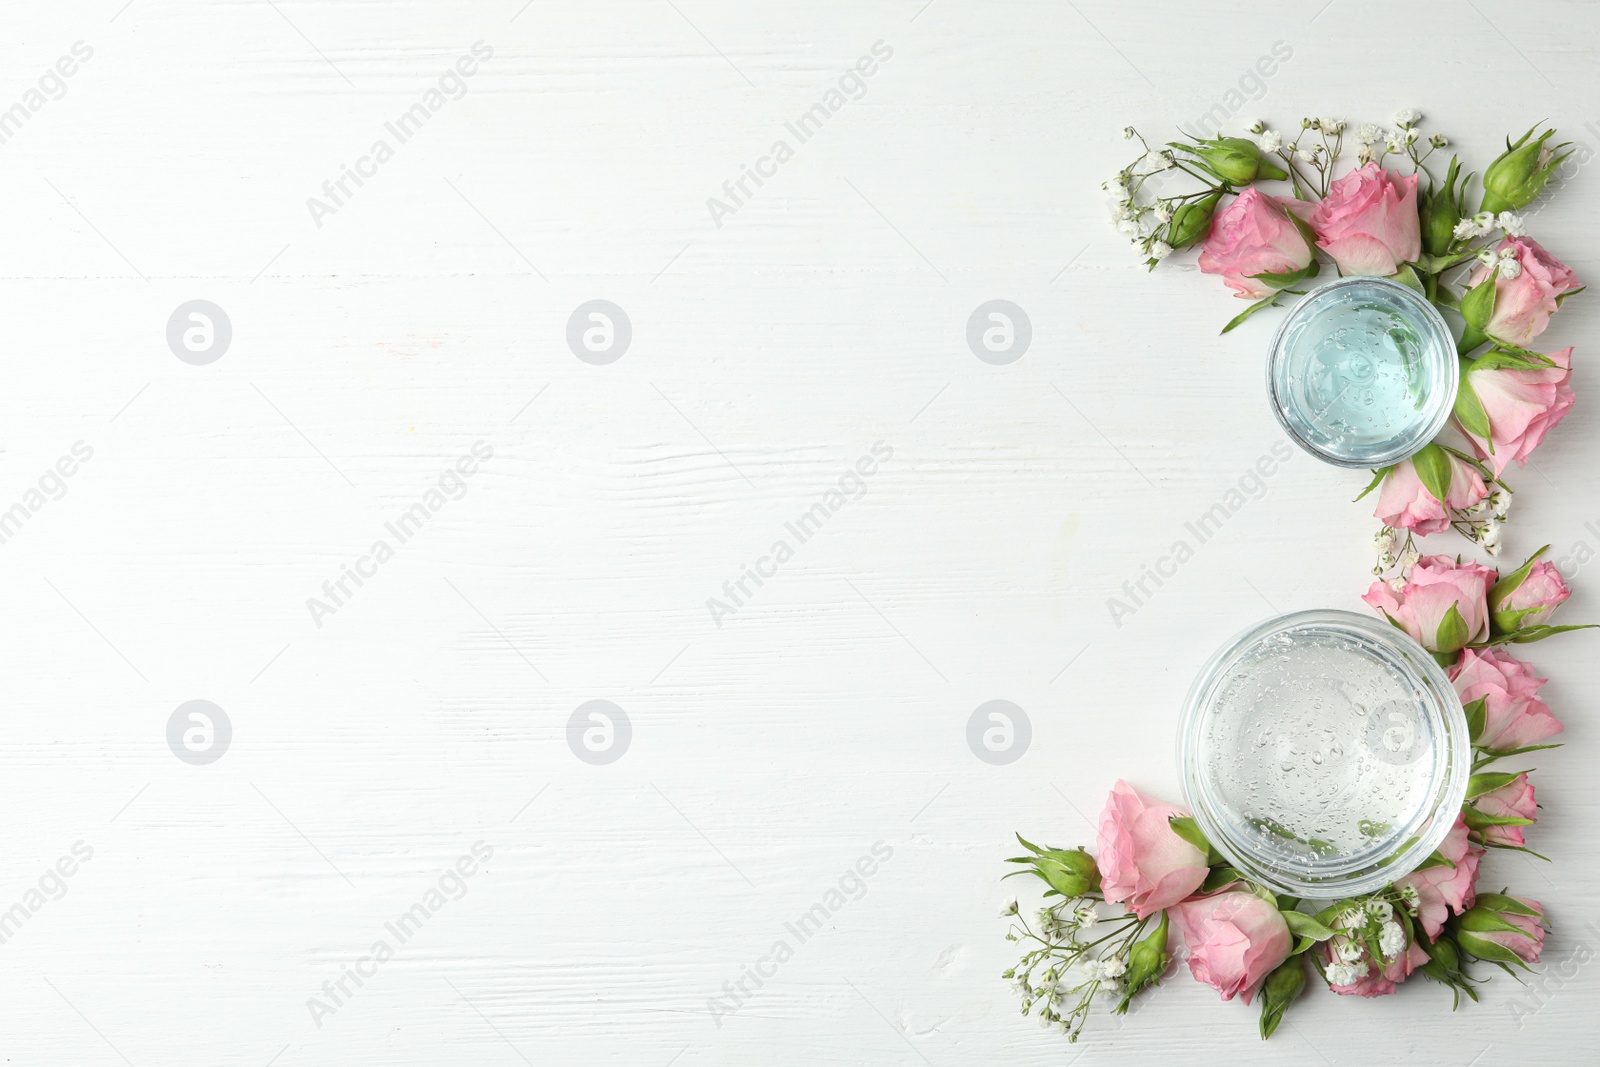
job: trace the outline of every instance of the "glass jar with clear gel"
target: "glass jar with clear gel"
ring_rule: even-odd
[[[1333,899],[1372,892],[1415,870],[1440,845],[1464,803],[1471,762],[1469,734],[1461,703],[1443,670],[1423,648],[1397,629],[1365,616],[1334,609],[1287,614],[1250,629],[1216,652],[1191,688],[1179,733],[1179,758],[1188,806],[1211,844],[1239,871],[1276,892],[1309,899]]]
[[[1277,419],[1298,445],[1327,463],[1350,468],[1377,468],[1401,461],[1425,447],[1442,429],[1452,410],[1460,373],[1453,338],[1442,316],[1418,291],[1385,278],[1345,277],[1320,285],[1301,299],[1282,321],[1272,340],[1267,371],[1269,393]]]

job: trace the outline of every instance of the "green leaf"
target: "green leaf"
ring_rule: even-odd
[[[1459,264],[1475,257],[1477,253],[1474,249],[1448,255],[1435,257],[1425,253],[1420,256],[1416,264],[1419,270],[1431,274],[1437,274]]]
[[[1275,293],[1270,296],[1258,301],[1236,316],[1226,324],[1220,333],[1225,334],[1231,331],[1240,325],[1248,318],[1259,311],[1271,306],[1275,305],[1281,293]]]
[[[1366,487],[1352,502],[1358,502],[1379,486],[1387,475],[1394,469],[1392,465],[1373,470],[1373,478]]]
[[[1309,915],[1296,911],[1281,911],[1280,913],[1292,934],[1309,938],[1317,942],[1325,941],[1335,936],[1336,931]]]
[[[1534,825],[1536,820],[1522,817],[1508,816],[1491,816],[1469,805],[1463,809],[1462,816],[1464,824],[1471,830],[1482,830],[1492,827],[1506,826],[1517,827]]]
[[[1392,279],[1418,292],[1425,292],[1424,286],[1415,269],[1410,263],[1400,265],[1400,269],[1393,275]]]
[[[1436,444],[1430,443],[1417,453],[1412,459],[1416,471],[1425,488],[1441,505],[1447,500],[1451,486],[1453,470],[1447,454]]]
[[[1468,376],[1468,371],[1472,364],[1470,360],[1462,359],[1460,381],[1453,410],[1456,418],[1469,433],[1485,440],[1491,440],[1490,421],[1486,411]]]

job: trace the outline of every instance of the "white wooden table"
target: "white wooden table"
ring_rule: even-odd
[[[1176,799],[1172,727],[1189,677],[1222,638],[1275,610],[1360,604],[1374,523],[1354,477],[1296,455],[1120,627],[1106,607],[1280,441],[1260,381],[1269,316],[1219,339],[1237,304],[1189,263],[1147,274],[1105,222],[1099,182],[1126,161],[1123,124],[1160,134],[1216,110],[1287,126],[1314,112],[1373,122],[1416,105],[1482,169],[1501,137],[1543,117],[1600,150],[1599,12],[1584,4],[1246,4],[1232,17],[1193,3],[646,0],[418,3],[100,1],[6,6],[0,103],[6,373],[0,395],[0,511],[19,504],[0,550],[6,640],[0,909],[1,1050],[13,1064],[968,1064],[1143,1063],[1180,1055],[1239,1063],[1574,1063],[1594,1048],[1596,752],[1589,635],[1532,647],[1569,744],[1537,760],[1544,864],[1496,853],[1484,878],[1545,900],[1556,924],[1540,995],[1497,977],[1469,1011],[1421,981],[1377,1003],[1310,996],[1269,1046],[1255,1039],[1255,1013],[1180,975],[1126,1020],[1098,1016],[1077,1048],[1023,1020],[999,973],[1014,960],[995,911],[1012,830],[1055,844],[1083,843],[1115,777]],[[1600,543],[1593,309],[1583,297],[1557,318],[1548,340],[1576,344],[1580,405],[1524,473],[1506,555]],[[1593,175],[1581,167],[1532,230],[1587,280],[1600,273]],[[1032,734],[1022,759],[990,766],[968,749],[969,716],[993,699],[1023,708]],[[968,317],[992,299],[1023,308],[1032,336],[1020,360],[981,361],[967,343]],[[1568,620],[1600,618],[1600,569],[1578,573]],[[619,319],[568,321],[594,299],[622,308],[632,335],[620,350]]]

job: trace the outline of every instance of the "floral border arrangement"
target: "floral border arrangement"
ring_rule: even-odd
[[[1542,902],[1478,887],[1481,863],[1491,848],[1529,852],[1524,831],[1538,819],[1530,771],[1490,768],[1500,760],[1551,748],[1564,727],[1538,695],[1546,681],[1505,649],[1582,627],[1549,622],[1571,591],[1540,550],[1511,573],[1445,554],[1423,557],[1415,539],[1453,529],[1495,557],[1512,495],[1502,476],[1513,459],[1519,467],[1573,406],[1570,347],[1544,355],[1529,348],[1565,299],[1581,290],[1575,274],[1526,234],[1521,211],[1539,197],[1568,153],[1532,128],[1485,168],[1476,213],[1467,210],[1473,178],[1453,156],[1441,176],[1428,163],[1449,140],[1420,134],[1420,113],[1397,112],[1392,131],[1361,124],[1354,133],[1357,165],[1336,179],[1347,123],[1334,119],[1304,119],[1293,141],[1257,122],[1245,136],[1174,142],[1155,150],[1130,126],[1145,151],[1110,182],[1113,221],[1153,268],[1179,250],[1200,246],[1198,266],[1253,303],[1222,329],[1226,333],[1318,275],[1325,259],[1342,275],[1386,276],[1417,289],[1454,323],[1463,366],[1449,429],[1410,460],[1375,471],[1362,497],[1378,489],[1377,579],[1362,598],[1445,666],[1466,712],[1475,757],[1465,803],[1443,844],[1419,869],[1378,892],[1317,908],[1249,881],[1210,845],[1188,812],[1116,781],[1099,821],[1096,850],[1040,847],[1017,835],[1027,854],[1007,860],[1044,884],[1044,900],[1030,922],[1014,897],[1004,905],[1008,939],[1026,948],[1018,964],[1004,973],[1021,998],[1022,1012],[1077,1039],[1098,997],[1109,996],[1116,1014],[1174,970],[1174,926],[1192,975],[1227,999],[1260,1000],[1259,1033],[1267,1039],[1314,974],[1336,994],[1384,996],[1417,973],[1475,1001],[1479,960],[1512,972],[1538,961],[1550,923]],[[1178,175],[1198,180],[1200,189],[1165,193]],[[1385,169],[1390,156],[1410,173]]]

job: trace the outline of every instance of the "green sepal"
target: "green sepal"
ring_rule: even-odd
[[[1469,738],[1475,742],[1481,737],[1486,726],[1487,705],[1487,694],[1463,706],[1465,716],[1469,731]]]
[[[1380,485],[1388,474],[1395,468],[1391,465],[1373,471],[1373,477],[1366,487],[1352,502],[1357,502],[1364,498]]]
[[[1493,447],[1491,436],[1490,420],[1480,398],[1471,383],[1468,373],[1474,363],[1470,359],[1460,358],[1461,368],[1460,381],[1453,409],[1454,416],[1468,432],[1490,442],[1491,452]]]
[[[1274,305],[1282,294],[1278,292],[1256,302],[1228,322],[1219,333],[1225,334],[1231,331],[1243,323],[1248,318],[1261,310]]]
[[[1474,774],[1470,777],[1466,797],[1468,801],[1472,800],[1510,784],[1528,771],[1518,772],[1489,772]]]
[[[1436,638],[1439,653],[1453,653],[1465,646],[1470,636],[1467,626],[1460,612],[1458,604],[1452,603],[1439,625]]]
[[[1442,448],[1436,444],[1430,443],[1412,457],[1413,465],[1424,487],[1439,503],[1443,504],[1448,498],[1452,482],[1453,468],[1448,456]]]
[[[1336,931],[1311,916],[1298,911],[1279,911],[1291,933],[1299,937],[1309,938],[1316,943],[1328,940],[1336,935]]]

